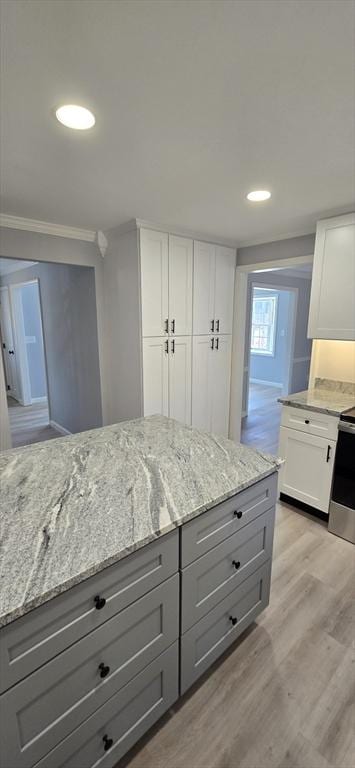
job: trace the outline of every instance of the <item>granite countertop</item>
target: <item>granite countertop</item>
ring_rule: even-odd
[[[202,432],[161,416],[152,416],[9,451],[0,455],[1,491],[0,581],[0,626],[7,624],[48,600],[177,527],[209,508],[274,472],[280,465],[280,460],[223,438]]]
[[[328,414],[338,416],[343,412],[355,406],[355,396],[341,391],[318,387],[278,398],[278,401],[285,405],[296,407]]]

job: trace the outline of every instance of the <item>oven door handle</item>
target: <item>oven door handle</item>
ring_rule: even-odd
[[[340,421],[338,427],[339,431],[347,432],[348,433],[355,434],[355,424],[351,424],[346,422]]]

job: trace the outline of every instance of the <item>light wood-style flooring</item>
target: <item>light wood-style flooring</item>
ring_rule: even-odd
[[[226,655],[185,696],[116,768],[143,768],[352,768],[355,764],[355,547],[327,532],[326,525],[284,504],[278,504],[270,606]]]
[[[250,382],[249,397],[249,415],[242,420],[242,425],[241,442],[257,449],[274,454],[278,454],[279,434],[282,405],[277,402],[277,398],[281,396],[281,388],[263,385]]]
[[[25,406],[20,405],[15,399],[8,397],[8,406],[12,447],[17,447],[31,444],[60,437],[62,435],[49,424],[49,412],[47,403],[35,403],[31,405]]]

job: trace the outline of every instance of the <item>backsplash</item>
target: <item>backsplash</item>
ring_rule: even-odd
[[[331,391],[340,392],[346,394],[355,395],[355,383],[351,382],[347,382],[324,378],[316,377],[315,382],[315,388],[326,389]]]

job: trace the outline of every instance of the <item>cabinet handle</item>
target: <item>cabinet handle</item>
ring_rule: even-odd
[[[174,355],[175,352],[175,342],[174,338],[171,342],[171,350]]]
[[[111,668],[103,663],[100,663],[98,668],[100,672],[100,676],[101,678],[105,678],[109,673]]]
[[[218,320],[220,319],[216,320],[216,331],[218,334],[220,326],[220,321]]]
[[[165,332],[168,333],[169,327],[168,329],[169,324],[168,317],[165,321]]]
[[[214,332],[214,325],[215,321],[213,320],[211,320],[211,332]]]
[[[108,751],[112,746],[113,744],[113,740],[110,738],[109,738],[107,734],[105,734],[102,739],[104,743],[104,751]]]
[[[242,517],[242,513],[243,514],[241,510],[238,510],[233,512],[234,516],[235,516],[239,519],[243,518]]]
[[[168,339],[165,343],[165,351],[167,355],[169,351],[169,344]]]
[[[174,318],[171,322],[171,331],[174,335],[175,331],[175,320]]]
[[[328,445],[327,452],[326,462],[329,462],[331,455],[331,447],[332,446]]]
[[[98,610],[102,609],[105,605],[106,603],[106,599],[97,595],[94,597],[94,601],[96,609]]]
[[[305,422],[304,423],[308,425],[310,423],[309,419],[305,419]]]
[[[219,346],[219,337],[217,337],[216,342],[216,349],[218,352]]]
[[[231,622],[234,627],[237,623],[237,617],[234,617],[230,616],[229,619]]]
[[[211,341],[211,348],[213,351],[214,347],[214,338],[212,338]]]
[[[234,566],[237,571],[239,569],[241,564],[240,561],[237,561],[233,560],[232,563]]]

